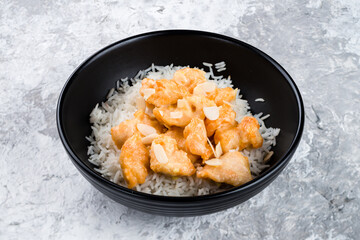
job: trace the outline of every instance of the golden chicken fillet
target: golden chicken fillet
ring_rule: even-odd
[[[194,88],[199,84],[205,82],[206,80],[205,76],[205,72],[199,69],[191,68],[187,67],[176,71],[174,74],[173,80],[178,84],[187,87],[190,93],[193,93]]]
[[[122,148],[119,160],[124,177],[128,185],[126,186],[131,189],[137,185],[144,183],[146,178],[148,174],[149,162],[149,152],[145,145],[142,143],[140,134],[137,133],[128,139],[127,139]]]
[[[184,127],[189,123],[195,114],[189,102],[183,99],[179,99],[176,105],[165,106],[159,107],[154,108],[153,113],[156,119],[160,122],[169,127],[173,126]]]
[[[190,176],[195,173],[195,169],[191,161],[188,157],[186,152],[179,150],[177,143],[175,139],[169,136],[162,134],[153,140],[151,147],[150,160],[150,167],[154,172],[161,173],[172,176],[176,177],[181,176]]]
[[[141,127],[137,124],[143,124],[149,126],[155,130],[156,130],[156,133],[160,134],[164,131],[164,127],[155,119],[150,119],[149,115],[145,114],[144,110],[138,110],[138,111],[134,113],[134,118],[129,120],[126,120],[122,122],[117,126],[111,128],[111,135],[114,142],[116,146],[117,146],[120,150],[123,145],[127,139],[128,139],[136,133],[141,133],[137,127]]]
[[[184,137],[183,133],[183,129],[179,127],[172,127],[167,131],[166,131],[165,135],[174,138],[177,142],[179,148],[187,153],[187,155],[192,162],[193,164],[198,158],[199,160],[199,156],[195,155],[194,155],[190,152],[186,146],[186,140]]]
[[[227,152],[232,149],[236,149],[241,150],[250,147],[254,148],[258,148],[262,146],[263,139],[259,131],[260,125],[254,117],[245,116],[242,120],[237,126],[229,128],[223,128],[216,130],[214,137],[215,144],[218,144],[220,142],[223,152]]]
[[[204,96],[188,96],[183,99],[179,99],[176,105],[165,106],[159,107],[154,108],[153,113],[158,121],[168,126],[173,126],[184,127],[190,123],[191,119],[197,117],[201,119],[205,119],[205,115],[203,109],[204,107],[208,107],[217,106],[214,102],[208,99]]]
[[[237,90],[235,90],[230,87],[225,87],[227,88],[216,88],[215,91],[208,93],[207,98],[215,102],[217,106],[219,106],[225,104],[224,101],[229,103],[235,100]]]
[[[184,132],[185,141],[187,149],[193,154],[201,156],[202,159],[205,160],[209,159],[213,154],[213,152],[208,142],[204,121],[198,118],[193,118],[189,124],[185,127]]]
[[[171,80],[164,79],[156,80],[148,79],[144,82],[145,78],[142,82],[142,86],[140,90],[140,94],[144,97],[145,101],[158,107],[165,105],[174,104],[178,101],[176,100],[183,98],[189,94],[187,88],[182,85],[177,84],[175,81]]]
[[[196,176],[199,178],[207,178],[219,183],[226,183],[235,186],[239,186],[251,180],[252,180],[248,158],[244,156],[239,152],[229,152],[220,157],[216,165],[206,165],[200,170],[198,170]]]
[[[255,117],[253,117],[245,116],[241,121],[237,127],[239,131],[240,135],[240,144],[239,148],[242,149],[246,148],[250,146],[253,148],[258,148],[262,147],[263,139],[259,131],[260,127],[259,123],[258,122]]]
[[[205,123],[207,134],[208,137],[212,136],[215,132],[217,129],[224,128],[230,128],[236,125],[236,121],[235,120],[236,114],[233,110],[231,106],[227,104],[223,104],[219,109],[219,117],[215,120],[205,119]]]

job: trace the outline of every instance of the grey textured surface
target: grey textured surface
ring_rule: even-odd
[[[360,152],[359,147],[360,119],[360,5],[356,0],[348,1],[301,0],[297,1],[212,1],[171,1],[91,2],[86,0],[72,1],[8,1],[0,0],[0,154],[1,158],[0,177],[0,239],[15,239],[26,236],[44,239],[125,239],[134,238],[161,239],[358,239],[360,235]],[[225,34],[245,41],[268,53],[284,66],[293,77],[302,93],[306,110],[306,124],[303,139],[295,156],[285,170],[269,187],[246,203],[226,211],[206,216],[187,218],[175,218],[154,216],[131,210],[112,201],[93,188],[78,172],[68,158],[58,137],[55,122],[55,109],[58,95],[68,76],[84,59],[99,49],[115,41],[136,34],[148,31],[172,28],[200,29]]]

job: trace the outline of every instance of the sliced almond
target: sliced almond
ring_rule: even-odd
[[[212,144],[209,138],[207,138],[208,143],[210,146],[214,154],[215,157],[216,155],[216,153]]]
[[[215,157],[218,158],[223,154],[222,148],[220,142],[216,145],[215,150]]]
[[[163,114],[163,111],[159,110],[160,115],[163,116],[164,112]]]
[[[195,95],[206,95],[206,93],[215,91],[216,87],[216,84],[211,82],[206,82],[202,83],[198,85],[194,88],[193,93]]]
[[[206,117],[210,120],[215,120],[219,118],[219,108],[216,106],[212,106],[214,107],[204,107],[203,110]]]
[[[197,96],[202,95],[206,96],[206,94],[202,87],[200,87],[199,85],[197,86],[193,89],[193,94],[195,95],[199,95]]]
[[[137,123],[137,128],[140,132],[142,134],[146,136],[148,136],[148,135],[156,133],[156,129],[148,125],[139,123],[138,125]]]
[[[165,151],[163,147],[159,144],[154,144],[154,146],[153,147],[155,156],[158,161],[159,162],[163,164],[167,163],[169,161]]]
[[[263,162],[266,163],[270,160],[271,156],[275,153],[272,151],[270,151],[264,158]]]
[[[170,112],[170,118],[177,119],[182,118],[183,117],[183,113],[179,111],[173,111],[175,112]]]
[[[222,161],[219,159],[216,158],[212,159],[205,161],[205,165],[206,164],[210,166],[218,166],[222,165]]]
[[[206,93],[208,92],[212,92],[216,90],[216,84],[212,82],[204,82],[206,83],[199,84]]]
[[[136,103],[136,107],[140,110],[145,110],[146,106],[146,104],[144,98],[143,99],[140,95],[138,98],[137,96]]]
[[[153,133],[153,134],[148,135],[142,138],[142,140],[143,144],[147,145],[152,143],[152,142],[158,135],[157,133]]]
[[[149,89],[145,89],[141,92],[144,94],[144,99],[147,100],[151,95],[155,93],[155,89],[151,88],[147,88]]]
[[[151,108],[146,107],[145,109],[145,113],[151,117],[152,118],[154,118],[155,117],[153,113],[153,109]]]
[[[236,152],[238,150],[234,149],[230,149],[229,152]]]
[[[227,101],[223,100],[223,104],[224,103],[230,106],[230,107],[234,107],[234,105]]]

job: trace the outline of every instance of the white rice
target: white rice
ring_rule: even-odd
[[[223,68],[219,68],[218,67],[217,72],[221,72],[226,70],[226,68],[224,66]]]
[[[215,69],[216,67],[217,72],[221,72],[226,70],[226,63],[224,61],[220,61],[222,62],[219,62],[215,64]]]
[[[111,89],[107,95],[107,101],[101,104],[97,104],[90,114],[90,122],[92,125],[92,135],[86,138],[90,143],[88,149],[89,161],[93,164],[97,166],[96,170],[104,177],[115,183],[126,187],[119,162],[120,150],[117,149],[112,140],[110,131],[113,126],[117,126],[122,121],[132,118],[137,109],[136,104],[136,100],[139,95],[139,90],[141,86],[141,80],[145,77],[156,79],[171,79],[176,70],[183,68],[183,66],[157,66],[152,64],[149,68],[138,72],[135,77],[130,79],[126,78],[119,80],[116,84],[116,89]],[[188,177],[173,178],[162,174],[150,173],[147,178],[145,183],[137,186],[135,190],[152,194],[170,196],[187,196],[204,195],[222,191],[230,186],[226,186],[207,180],[199,179],[194,176]],[[281,129],[267,128],[263,121],[271,115],[268,114],[262,117],[263,113],[253,115],[259,121],[261,134],[264,139],[262,147],[258,149],[247,150],[243,150],[242,153],[249,158],[251,172],[254,177],[258,176],[260,172],[268,167],[263,161],[264,157],[268,154],[272,146],[276,145],[276,137]],[[242,98],[238,89],[236,100],[232,103],[236,116],[236,120],[239,121],[245,116],[252,116],[248,102]],[[209,69],[206,74],[206,78],[213,82],[220,88],[229,87],[233,87],[230,77],[226,78],[222,76],[215,76],[212,68],[212,64],[204,62],[204,66]],[[225,68],[225,63],[223,62],[215,64],[216,68]]]
[[[266,101],[262,98],[259,98],[255,99],[255,102],[262,102]]]

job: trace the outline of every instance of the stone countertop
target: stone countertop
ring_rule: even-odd
[[[360,152],[359,148],[360,124],[360,6],[356,0],[345,1],[335,0],[263,1],[203,1],[196,3],[192,1],[97,1],[93,3],[83,0],[72,1],[0,0],[0,153],[2,165],[0,169],[0,239],[19,239],[25,236],[35,239],[275,239],[355,239],[360,236]],[[296,154],[282,174],[266,189],[245,203],[225,211],[206,216],[187,218],[178,218],[155,216],[133,210],[116,203],[93,188],[77,171],[67,156],[58,136],[55,121],[55,111],[58,95],[69,75],[85,59],[99,49],[119,39],[149,31],[174,28],[195,29],[216,32],[240,39],[261,49],[282,64],[298,85],[304,99],[306,114],[306,123],[303,138]]]

